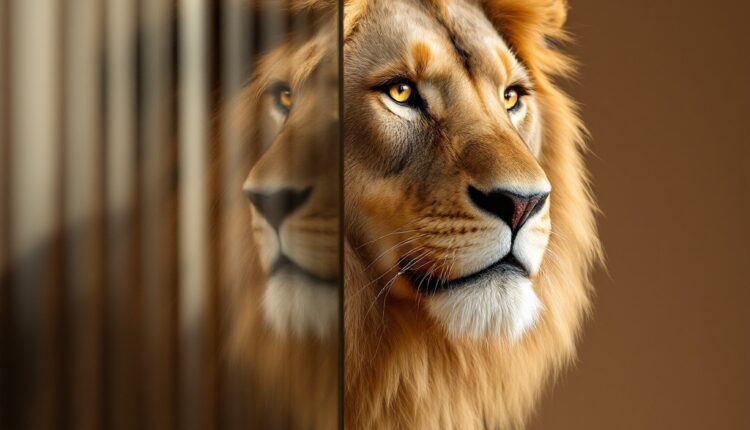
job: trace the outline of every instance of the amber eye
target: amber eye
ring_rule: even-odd
[[[398,83],[390,86],[388,90],[389,96],[395,101],[399,103],[404,103],[408,102],[412,94],[412,89],[411,85],[404,83]]]
[[[284,85],[279,85],[275,90],[275,101],[277,105],[280,109],[286,113],[290,110],[292,106],[294,101],[291,89]]]
[[[518,89],[513,87],[510,87],[505,90],[504,95],[504,101],[505,107],[507,111],[511,111],[517,108],[519,104],[520,99],[520,95]]]

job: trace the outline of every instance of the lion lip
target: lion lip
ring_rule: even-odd
[[[269,275],[273,276],[283,271],[292,272],[302,276],[312,281],[317,285],[323,285],[329,287],[335,287],[339,284],[337,279],[328,279],[318,276],[302,267],[283,254],[281,254],[277,259],[271,268]]]
[[[513,275],[527,277],[529,276],[528,271],[517,259],[513,253],[509,252],[507,255],[486,267],[475,272],[455,279],[450,279],[434,277],[427,273],[422,273],[410,270],[403,270],[403,267],[408,267],[408,261],[403,264],[399,263],[402,268],[402,274],[407,277],[415,288],[420,292],[430,294],[447,290],[451,290],[469,285],[483,278],[492,277],[502,275]]]

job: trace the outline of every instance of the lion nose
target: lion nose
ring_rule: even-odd
[[[524,195],[502,189],[491,190],[490,192],[483,192],[469,185],[469,194],[472,201],[481,209],[493,215],[498,217],[508,224],[514,234],[521,228],[528,219],[542,208],[550,192],[547,192]]]
[[[281,224],[286,218],[303,205],[309,197],[312,188],[308,188],[301,191],[287,188],[269,193],[249,188],[245,188],[244,193],[257,210],[277,232]]]

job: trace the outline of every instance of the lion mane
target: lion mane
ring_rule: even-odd
[[[539,160],[555,192],[550,209],[552,232],[535,288],[544,309],[534,327],[517,343],[448,339],[439,328],[392,303],[378,303],[374,293],[365,287],[371,283],[365,269],[369,263],[360,257],[349,239],[351,224],[345,226],[345,344],[344,367],[345,424],[350,428],[523,428],[544,389],[575,358],[575,347],[582,323],[590,308],[591,287],[590,272],[602,257],[595,224],[596,208],[584,162],[586,133],[575,104],[555,83],[555,79],[569,77],[574,71],[574,62],[556,48],[570,38],[563,28],[568,4],[561,0],[484,0],[477,3],[532,76],[543,117],[542,151]],[[344,44],[357,30],[357,22],[368,14],[367,0],[347,0],[345,4]],[[440,0],[425,2],[440,7]]]

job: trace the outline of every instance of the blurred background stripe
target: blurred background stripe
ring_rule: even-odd
[[[9,224],[8,249],[11,268],[5,288],[10,288],[11,326],[13,331],[10,337],[9,360],[13,371],[9,372],[10,384],[14,389],[10,401],[9,411],[13,414],[9,427],[48,428],[61,421],[64,409],[62,405],[63,375],[62,352],[65,330],[60,326],[63,296],[60,261],[60,228],[62,220],[62,155],[60,114],[62,43],[61,9],[59,1],[51,0],[14,1],[9,9],[10,48],[7,58],[9,62],[9,108],[10,140],[19,143],[10,148],[8,172],[9,190]],[[33,40],[33,50],[26,45]]]
[[[223,363],[232,294],[223,286],[235,283],[248,249],[236,240],[246,219],[222,218],[229,213],[249,213],[248,202],[224,197],[223,189],[238,191],[247,172],[242,164],[244,140],[221,114],[248,82],[258,55],[282,41],[285,33],[299,26],[310,32],[309,17],[295,23],[281,7],[254,7],[251,0],[0,0],[0,429],[175,429],[248,428],[248,403],[261,397],[248,391]]]

